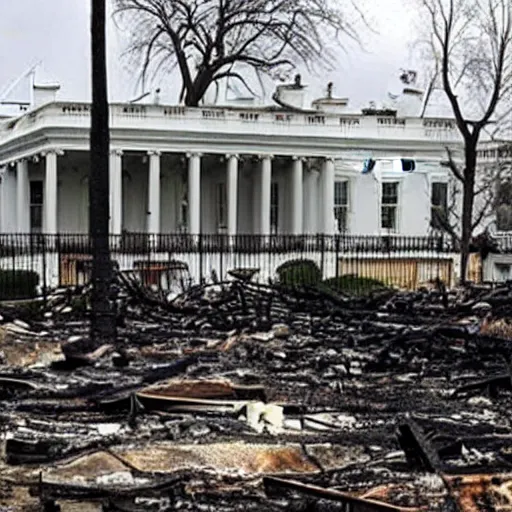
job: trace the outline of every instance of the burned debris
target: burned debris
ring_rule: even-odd
[[[129,275],[119,274],[117,300],[119,339],[116,345],[94,345],[87,336],[88,288],[54,293],[45,305],[0,306],[0,422],[4,452],[0,465],[0,510],[190,510],[299,511],[308,510],[401,511],[512,511],[512,456],[509,412],[512,400],[510,364],[512,327],[509,322],[512,287],[489,289],[483,286],[451,291],[435,286],[415,292],[378,291],[354,298],[320,289],[297,289],[252,283],[249,275],[235,273],[233,281],[192,287],[184,293],[167,297],[150,291]]]

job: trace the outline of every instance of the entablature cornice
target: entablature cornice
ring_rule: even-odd
[[[265,156],[281,156],[293,158],[342,158],[350,156],[358,159],[404,157],[446,159],[446,145],[436,141],[420,140],[353,139],[326,137],[299,136],[295,137],[278,137],[262,134],[256,139],[248,134],[226,134],[222,137],[215,136],[209,139],[207,134],[195,132],[182,132],[127,130],[113,128],[111,132],[111,144],[118,151],[141,151],[147,154],[182,153],[216,154],[223,155],[227,154]],[[84,129],[47,128],[0,144],[0,165],[41,154],[56,148],[62,151],[89,151],[89,132]],[[460,149],[460,144],[452,143],[449,147],[457,154]]]

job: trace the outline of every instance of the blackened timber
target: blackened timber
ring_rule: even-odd
[[[497,389],[500,388],[508,390],[512,389],[511,377],[509,373],[503,373],[505,374],[498,375],[466,384],[455,389],[452,396],[455,397],[465,393],[478,390],[482,391],[487,389],[491,395],[496,395]]]
[[[65,451],[68,446],[67,444],[58,442],[54,439],[42,440],[24,440],[11,438],[6,441],[5,448],[6,463],[13,465],[42,463],[58,459]]]
[[[354,506],[359,506],[360,510],[364,510],[370,512],[413,512],[420,509],[410,508],[403,508],[366,498],[359,498],[346,493],[331,489],[329,489],[292,480],[270,477],[264,477],[263,481],[267,494],[272,494],[272,488],[277,489],[286,489],[322,499],[339,502]]]
[[[430,442],[413,421],[400,425],[398,429],[398,437],[399,443],[405,453],[408,463],[415,469],[432,473],[439,472],[442,468],[442,462],[436,449],[431,446]]]
[[[199,357],[195,356],[191,356],[176,361],[168,365],[159,368],[147,370],[143,377],[143,381],[145,384],[149,384],[153,383],[176,376],[186,371],[188,367],[197,362]]]
[[[133,485],[129,487],[105,487],[56,483],[43,481],[39,483],[38,489],[33,491],[33,494],[39,493],[40,498],[45,499],[95,499],[141,497],[168,495],[171,490],[187,479],[182,474],[178,476],[164,479],[156,479],[154,483],[143,485]]]

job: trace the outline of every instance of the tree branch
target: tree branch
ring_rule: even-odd
[[[448,161],[446,162],[442,162],[442,166],[448,167],[453,174],[461,183],[465,183],[465,179],[463,175],[458,168],[457,165],[453,159],[452,153],[451,149],[447,146],[446,149],[448,157]]]
[[[186,101],[198,102],[211,84],[229,68],[235,73],[232,77],[249,85],[240,67],[264,73],[287,73],[299,64],[310,66],[324,66],[332,62],[333,57],[326,43],[336,42],[341,47],[341,36],[359,42],[357,27],[345,21],[345,11],[326,0],[114,0],[116,7],[115,16],[123,15],[130,22],[134,21],[133,39],[138,43],[131,48],[142,57],[142,73],[145,77],[154,64],[156,53],[162,59],[162,49],[167,47],[169,60],[176,60],[184,85]],[[361,19],[365,23],[361,9],[355,9]],[[157,69],[165,68],[161,60]]]

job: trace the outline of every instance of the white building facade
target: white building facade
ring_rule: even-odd
[[[449,215],[449,201],[454,183],[445,162],[448,148],[457,159],[463,146],[453,119],[420,115],[422,99],[417,90],[405,91],[400,105],[393,109],[373,107],[356,112],[349,109],[347,99],[321,98],[305,109],[302,85],[278,86],[278,106],[257,106],[245,100],[226,105],[208,105],[194,108],[146,103],[110,104],[110,233],[114,236],[113,257],[123,270],[149,269],[167,273],[167,282],[173,279],[167,271],[178,261],[188,268],[194,280],[202,279],[214,270],[225,280],[232,268],[258,268],[261,281],[275,277],[278,266],[292,259],[312,259],[320,266],[324,278],[356,273],[410,288],[439,277],[454,283],[457,278],[457,257],[450,250],[449,236],[427,237],[443,233],[436,215]],[[0,269],[23,268],[36,271],[46,286],[68,285],[87,281],[87,236],[89,229],[89,158],[90,104],[56,100],[57,87],[34,87],[34,104],[19,115],[0,118]],[[58,235],[47,239],[41,248],[41,238],[16,237],[16,233]],[[363,240],[342,241],[336,234],[355,235]],[[297,240],[295,235],[328,235]],[[242,236],[239,240],[209,235]],[[183,235],[208,235],[200,239]],[[366,237],[375,237],[369,245]]]
[[[454,123],[448,119],[401,117],[390,111],[376,111],[370,115],[346,113],[333,101],[315,103],[316,110],[290,111],[267,108],[217,107],[190,108],[164,105],[112,104],[110,108],[111,144],[110,169],[110,228],[112,234],[130,233],[253,234],[333,234],[341,232],[360,235],[395,234],[417,236],[430,234],[432,230],[432,206],[442,206],[448,194],[449,171],[440,164],[446,157],[446,146],[458,152],[461,144]],[[0,131],[0,233],[66,233],[79,234],[88,232],[88,191],[90,107],[87,103],[48,102],[19,116],[3,120]],[[370,172],[362,172],[368,158],[376,163]]]

